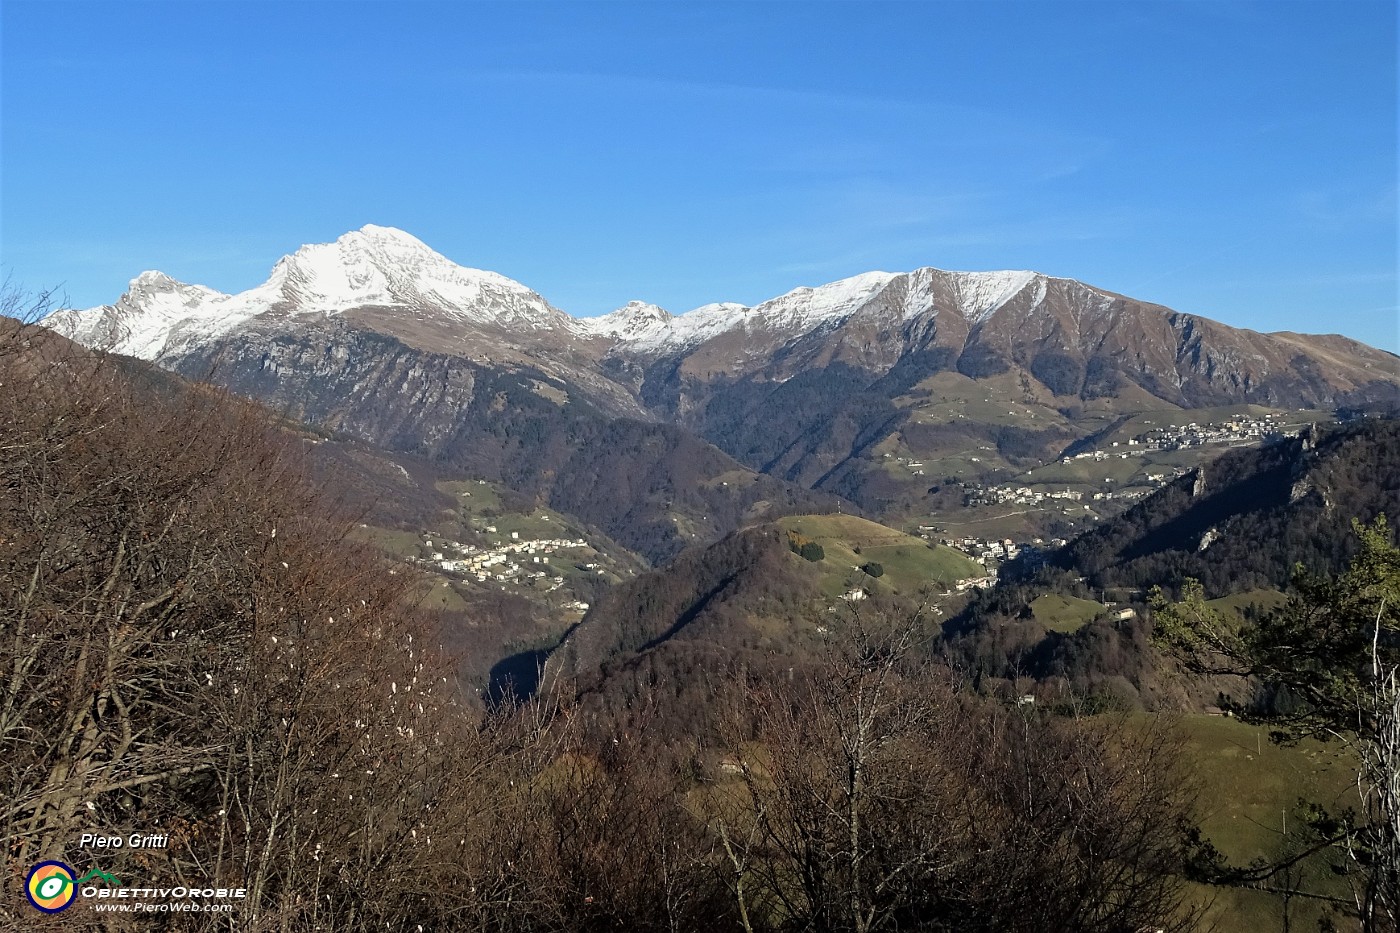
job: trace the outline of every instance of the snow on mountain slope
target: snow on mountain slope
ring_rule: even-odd
[[[341,365],[343,357],[326,356],[325,335],[378,334],[409,349],[497,368],[526,365],[575,388],[610,411],[637,413],[645,398],[680,398],[688,388],[656,388],[666,379],[704,383],[712,378],[782,380],[808,368],[841,364],[875,373],[886,372],[912,354],[935,350],[962,374],[977,379],[1021,366],[1058,396],[1111,392],[1128,385],[1171,403],[1223,403],[1241,396],[1273,403],[1319,404],[1386,391],[1397,382],[1395,357],[1347,340],[1324,348],[1320,338],[1286,339],[1237,329],[1069,280],[1027,271],[953,272],[924,267],[907,273],[869,272],[816,287],[801,287],[753,306],[719,302],[676,315],[639,300],[600,318],[576,319],[556,309],[536,292],[499,274],[459,266],[399,229],[369,225],[326,244],[305,246],[277,262],[267,282],[235,296],[177,282],[162,273],[142,273],[115,304],[84,311],[59,311],[43,323],[84,344],[159,361],[173,368],[246,352],[268,367],[289,346],[314,357],[318,374]],[[663,358],[676,365],[652,367]]]
[[[507,323],[514,326],[537,327],[564,324],[568,317],[549,306],[540,295],[523,285],[497,273],[458,266],[403,230],[366,224],[361,230],[345,234],[333,243],[305,246],[278,262],[269,283],[279,283],[281,293],[303,311],[332,313],[350,308],[379,306],[445,310],[479,322]]]
[[[686,352],[728,332],[767,344],[836,328],[868,307],[871,314],[903,315],[904,320],[952,312],[972,325],[981,324],[1034,281],[1044,287],[1044,277],[1032,272],[946,272],[922,268],[910,273],[868,272],[817,287],[803,287],[751,307],[732,303],[708,304],[679,316],[638,300],[599,318],[572,319],[519,282],[494,273],[457,265],[405,231],[369,224],[326,244],[307,245],[278,260],[265,284],[234,295],[181,283],[157,272],[141,273],[115,304],[84,311],[61,311],[48,317],[48,326],[87,345],[156,360],[227,335],[264,317],[278,326],[294,326],[301,315],[335,315],[357,310],[360,323],[406,339],[415,334],[426,347],[483,346],[479,339],[527,349],[536,345],[535,335],[554,335],[553,347],[577,338],[605,340],[609,353],[652,355]]]
[[[301,318],[357,312],[349,318],[359,326],[405,339],[422,349],[500,355],[500,348],[552,353],[588,341],[585,353],[646,358],[690,354],[708,345],[711,365],[723,364],[723,357],[768,352],[808,335],[819,336],[858,321],[906,324],[952,314],[959,322],[939,329],[955,341],[971,327],[989,333],[1045,337],[1059,327],[1092,343],[1114,325],[1121,301],[1095,288],[1026,271],[950,272],[926,267],[907,273],[869,272],[816,287],[802,287],[752,306],[717,302],[677,315],[640,300],[601,317],[576,319],[556,309],[533,290],[500,274],[459,266],[402,230],[369,224],[330,243],[304,246],[277,262],[265,283],[234,296],[178,282],[159,272],[142,273],[115,304],[85,311],[61,310],[45,320],[50,327],[85,344],[150,359],[176,358],[188,349],[248,328],[296,328]]]
[[[850,316],[897,276],[883,272],[869,272],[815,288],[802,287],[754,307],[754,318],[769,327],[809,330],[821,325],[838,322]]]
[[[265,310],[276,300],[276,292],[265,285],[237,295],[227,295],[202,286],[179,283],[163,273],[147,271],[132,280],[126,293],[113,305],[85,310],[59,310],[41,322],[46,326],[85,345],[148,359],[155,359],[169,347],[225,333]]]
[[[1029,271],[1001,271],[991,272],[951,273],[959,298],[963,315],[972,323],[982,323],[1017,294],[1037,279],[1037,273]]]
[[[982,322],[1037,276],[1029,272],[947,273],[925,268],[902,276],[884,272],[868,272],[822,286],[799,288],[753,307],[732,303],[712,303],[677,316],[639,300],[602,317],[576,320],[549,305],[538,293],[500,274],[459,266],[401,229],[368,224],[329,243],[304,246],[278,261],[266,283],[232,296],[202,286],[182,284],[159,272],[142,273],[115,304],[83,311],[63,310],[47,318],[46,325],[85,344],[153,360],[227,334],[263,315],[334,315],[354,309],[388,309],[431,318],[441,326],[488,325],[527,339],[531,332],[547,331],[610,340],[615,350],[646,355],[683,351],[734,329],[796,335],[839,325],[868,304],[894,280],[905,278],[911,283],[903,301],[905,318],[935,311],[933,279],[951,282],[954,310],[972,322]]]
[[[635,300],[622,307],[605,315],[577,320],[575,326],[578,332],[585,335],[610,337],[619,340],[640,340],[668,332],[675,318],[671,313],[653,304]]]
[[[683,347],[694,346],[722,333],[746,325],[752,318],[752,309],[739,303],[723,302],[706,304],[672,320],[672,328],[663,344],[670,346]]]
[[[797,336],[840,325],[874,302],[893,283],[904,281],[906,287],[897,301],[904,320],[948,311],[964,318],[972,325],[984,322],[1028,286],[1039,283],[1033,306],[1043,300],[1045,277],[1031,271],[950,272],[923,267],[910,273],[869,272],[818,287],[802,287],[749,308],[738,304],[713,304],[673,316],[652,305],[636,302],[602,317],[578,321],[579,332],[613,338],[619,350],[648,354],[685,351],[727,331],[738,328]]]
[[[267,282],[235,295],[177,282],[160,272],[146,272],[136,278],[116,304],[87,310],[62,310],[45,319],[45,325],[83,344],[152,360],[183,347],[227,334],[255,317],[274,311],[290,314],[336,314],[356,308],[391,308],[417,314],[435,314],[522,331],[573,327],[573,321],[526,286],[493,272],[465,268],[446,259],[409,234],[394,228],[368,225],[327,244],[306,245],[276,263]]]
[[[577,320],[574,325],[578,333],[588,336],[601,336],[611,338],[615,345],[640,352],[656,352],[690,347],[741,324],[750,311],[746,306],[734,303],[718,303],[706,305],[680,315],[674,315],[654,305],[634,300],[622,308],[602,316]]]
[[[644,353],[681,350],[693,347],[724,332],[740,327],[806,333],[823,325],[842,321],[858,310],[896,276],[890,273],[870,272],[815,288],[803,287],[750,308],[738,303],[719,303],[709,304],[680,315],[672,315],[656,306],[634,301],[623,308],[597,318],[579,320],[576,326],[581,333],[611,337],[628,350]]]

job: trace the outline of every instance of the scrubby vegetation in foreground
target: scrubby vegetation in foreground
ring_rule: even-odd
[[[355,543],[325,486],[308,481],[296,446],[265,411],[210,390],[138,374],[8,321],[0,341],[0,375],[9,403],[0,414],[0,654],[6,685],[0,701],[0,918],[28,928],[315,930],[857,929],[1120,930],[1186,925],[1177,903],[1191,795],[1170,730],[1047,718],[972,699],[920,655],[904,627],[850,620],[828,655],[785,677],[735,677],[712,685],[716,729],[667,742],[568,702],[513,704],[489,712],[461,695],[431,618],[412,608],[412,574]],[[50,918],[33,911],[20,892],[27,867],[49,857],[104,870],[131,883],[246,888],[233,914],[105,914],[78,905]],[[168,832],[169,848],[95,853],[77,847],[81,832]],[[646,722],[642,698],[629,721]]]

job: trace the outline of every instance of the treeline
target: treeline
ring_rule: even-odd
[[[1065,721],[977,701],[922,655],[916,627],[853,617],[784,677],[730,669],[696,688],[713,715],[686,736],[660,726],[655,690],[638,690],[622,708],[566,696],[486,710],[459,689],[434,619],[413,609],[411,571],[356,545],[324,479],[313,481],[295,441],[264,410],[205,387],[144,384],[51,335],[6,322],[0,333],[0,379],[11,403],[0,409],[0,859],[0,927],[28,929],[334,931],[839,930],[1132,930],[1189,926],[1180,888],[1193,814],[1177,742],[1168,729],[1125,720]],[[22,896],[27,869],[50,858],[110,873],[130,888],[175,885],[246,889],[231,914],[95,913],[83,902],[48,918]],[[94,851],[77,845],[81,833],[168,833],[167,849]],[[619,629],[643,658],[658,633],[636,626]],[[788,561],[777,540],[753,546]],[[727,578],[721,565],[695,573]],[[728,601],[720,585],[706,605]]]

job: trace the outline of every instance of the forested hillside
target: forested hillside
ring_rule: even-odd
[[[1085,576],[1093,587],[1177,587],[1187,576],[1201,581],[1211,596],[1259,588],[1283,588],[1299,563],[1313,573],[1336,571],[1355,553],[1356,541],[1349,522],[1353,517],[1367,524],[1378,515],[1400,516],[1400,420],[1367,419],[1337,427],[1317,426],[1300,437],[1255,449],[1233,451],[1181,478],[1117,518],[1079,537],[1055,557],[1055,564]]]
[[[0,704],[0,925],[22,929],[359,931],[436,929],[705,931],[731,926],[767,933],[863,925],[988,930],[1187,928],[1198,912],[1183,896],[1193,814],[1177,738],[1168,727],[1029,716],[958,690],[921,650],[908,615],[876,611],[833,614],[804,658],[776,670],[715,662],[692,686],[711,714],[694,730],[661,722],[663,684],[638,678],[623,708],[558,691],[548,700],[483,709],[458,687],[436,617],[413,606],[414,572],[355,542],[334,490],[315,480],[285,422],[211,387],[132,377],[126,365],[6,320],[0,332],[0,379],[16,403],[0,410],[0,655],[9,685]],[[629,618],[617,602],[619,648],[728,623],[725,611],[777,598],[805,561],[773,534],[737,537],[737,551],[695,557],[687,578],[706,598],[654,591],[655,609]],[[229,912],[103,913],[82,893],[72,911],[47,917],[24,900],[26,871],[55,858],[78,873],[101,869],[116,887],[228,891]],[[94,851],[79,839],[91,833],[163,833],[166,848]],[[679,612],[677,632],[653,627]]]
[[[995,588],[979,593],[945,625],[945,649],[951,662],[1000,683],[1028,677],[1050,693],[1067,688],[1111,706],[1196,709],[1215,703],[1220,692],[1247,698],[1253,689],[1239,677],[1188,678],[1152,649],[1148,590],[1159,585],[1171,596],[1192,578],[1231,612],[1255,619],[1281,603],[1298,568],[1312,575],[1336,573],[1353,557],[1359,544],[1351,523],[1400,514],[1400,421],[1369,418],[1334,427],[1315,427],[1301,436],[1254,449],[1234,450],[1176,480],[1118,517],[1087,532],[1053,555],[1048,566],[1014,565]]]

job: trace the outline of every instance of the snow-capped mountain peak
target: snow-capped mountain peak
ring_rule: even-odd
[[[540,294],[500,274],[459,265],[400,228],[369,224],[326,243],[305,245],[277,261],[266,283],[230,296],[202,286],[184,284],[159,271],[142,272],[115,304],[85,311],[62,311],[50,317],[49,326],[84,343],[151,359],[172,355],[245,327],[299,327],[304,319],[332,317],[353,311],[360,324],[392,334],[434,335],[458,347],[462,334],[489,335],[488,342],[520,347],[533,345],[531,334],[564,334],[606,339],[617,352],[636,352],[649,356],[686,350],[729,332],[742,333],[765,344],[838,328],[857,315],[916,317],[951,312],[976,325],[985,321],[1036,281],[1043,295],[1046,278],[1032,272],[945,272],[927,267],[910,273],[868,272],[814,287],[803,286],[751,307],[735,303],[712,303],[677,316],[649,302],[635,301],[599,318],[575,319],[552,307]]]
[[[548,307],[542,298],[523,285],[497,273],[459,266],[411,235],[397,228],[367,225],[328,244],[305,245],[276,264],[271,280],[300,310],[332,313],[358,307],[423,307],[444,309],[479,320],[505,315],[510,318],[533,317],[532,313]]]
[[[146,271],[130,281],[127,290],[120,300],[133,308],[152,301],[168,300],[167,296],[172,296],[186,307],[195,307],[202,299],[219,294],[205,287],[182,283],[159,271]]]
[[[872,271],[817,287],[801,287],[754,307],[753,316],[769,327],[798,325],[813,326],[838,322],[848,317],[871,299],[897,276],[888,272]]]
[[[129,282],[130,289],[158,289],[178,284],[174,279],[162,272],[154,270],[146,270]]]
[[[255,318],[275,311],[282,315],[333,315],[359,309],[387,309],[419,315],[437,315],[515,330],[536,330],[570,326],[571,320],[526,286],[496,273],[459,266],[401,229],[371,224],[347,233],[330,243],[306,245],[277,261],[266,283],[231,296],[202,286],[182,284],[164,273],[149,270],[136,277],[116,304],[82,311],[62,310],[47,318],[46,325],[82,343],[152,360],[182,347],[218,337]]]
[[[609,314],[579,322],[579,329],[588,334],[612,337],[619,344],[640,352],[653,353],[691,347],[731,329],[751,327],[774,331],[788,330],[803,332],[842,321],[857,311],[897,276],[883,272],[869,272],[817,287],[801,287],[752,307],[732,302],[708,304],[679,315],[672,315],[653,305],[635,301]]]
[[[656,305],[634,299],[618,309],[603,315],[577,320],[576,327],[580,333],[590,336],[604,336],[624,341],[638,340],[650,336],[664,335],[670,328],[674,317],[671,313]]]

